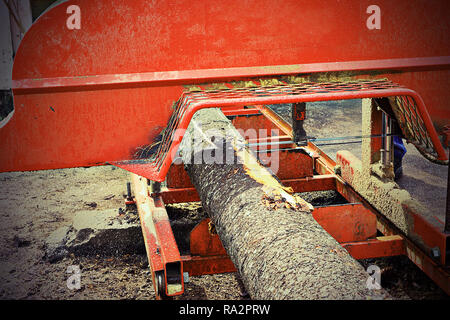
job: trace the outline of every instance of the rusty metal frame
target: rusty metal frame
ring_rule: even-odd
[[[172,231],[162,198],[158,196],[154,197],[149,196],[147,179],[131,174],[132,184],[135,196],[135,202],[138,209],[148,259],[157,298],[167,297],[181,294],[184,290],[183,269],[179,251],[174,237]]]
[[[361,259],[376,258],[393,256],[400,255],[405,255],[406,251],[405,242],[403,237],[398,235],[393,235],[391,236],[384,236],[366,240],[364,241],[341,243],[342,247],[346,249],[354,259]]]
[[[410,208],[406,208],[408,212],[414,220],[415,231],[430,247],[434,246],[438,246],[443,254],[442,255],[440,261],[436,261],[421,248],[408,238],[384,216],[374,208],[363,198],[346,182],[340,177],[333,172],[337,163],[324,153],[313,142],[308,142],[307,148],[314,156],[314,165],[315,171],[322,175],[328,175],[333,177],[335,185],[334,190],[338,192],[351,203],[361,203],[373,213],[377,218],[377,224],[378,230],[386,236],[396,235],[403,238],[405,251],[403,251],[398,244],[398,239],[393,240],[390,252],[389,245],[390,241],[381,243],[373,246],[375,240],[371,239],[368,243],[360,243],[357,245],[358,251],[355,251],[356,245],[347,243],[344,247],[352,254],[353,252],[358,257],[362,257],[361,252],[367,249],[369,253],[371,249],[378,250],[383,248],[380,254],[385,251],[381,256],[401,254],[405,252],[409,259],[414,263],[444,290],[448,294],[450,294],[450,262],[446,260],[446,254],[449,249],[450,240],[450,234],[442,231],[433,226],[420,215],[416,213]],[[284,132],[288,135],[292,135],[292,130],[289,124],[277,114],[268,108],[262,106],[257,108],[267,117],[273,120],[276,125]],[[366,257],[374,257],[370,252]],[[386,254],[386,250],[388,250],[391,254]],[[293,191],[300,192],[297,188]]]
[[[398,253],[402,252],[415,264],[423,271],[440,287],[448,294],[450,294],[450,267],[445,265],[445,261],[438,262],[431,257],[429,253],[425,253],[424,250],[403,234],[404,233],[392,223],[381,213],[374,208],[362,197],[346,182],[340,177],[335,175],[336,190],[345,198],[350,202],[359,202],[371,211],[377,218],[377,229],[386,236],[390,236],[394,235],[403,238],[405,252],[401,250],[397,238],[392,244],[391,250]],[[446,252],[446,244],[448,244],[448,235],[443,234],[440,230],[432,226],[422,217],[418,214],[415,214],[415,223],[417,232],[420,232],[420,236],[426,239],[443,239],[439,243],[442,247],[443,252]],[[336,164],[334,161],[327,157],[322,158],[322,155],[316,162],[316,167],[319,171],[330,171],[330,164],[333,169]],[[355,245],[351,245],[347,243],[343,246],[351,253],[355,253],[356,257],[360,257],[360,252],[366,250],[361,247],[355,251]],[[369,253],[371,249],[379,250],[381,249],[372,246],[372,240],[365,244],[363,243],[357,245],[362,246],[366,246],[369,254],[365,255],[367,258],[375,256]],[[319,151],[318,147],[311,144],[310,147],[315,151]],[[389,246],[385,243],[383,247]],[[380,256],[386,256],[385,254]]]
[[[316,220],[328,232],[356,259],[405,255],[423,271],[446,292],[450,294],[450,271],[444,266],[436,262],[419,247],[409,239],[380,213],[355,192],[352,187],[333,171],[337,164],[310,141],[305,148],[311,156],[309,165],[313,167],[317,174],[310,177],[295,171],[281,179],[283,185],[293,188],[294,192],[301,192],[327,190],[334,190],[339,192],[350,204],[314,208],[313,215]],[[154,192],[148,190],[147,179],[131,174],[139,183],[132,184],[141,188],[141,196],[137,196],[136,200],[140,214],[149,259],[155,286],[155,275],[163,270],[163,256],[160,251],[155,249],[155,243],[151,235],[155,233],[146,223],[146,212],[156,210],[159,205],[184,202],[200,201],[199,197],[182,166],[173,164],[170,168],[167,177],[168,186]],[[183,270],[193,276],[197,275],[230,272],[237,271],[222,246],[217,234],[211,234],[207,229],[208,218],[197,226],[191,234],[191,251],[189,255],[174,255],[181,266],[181,278],[183,282]],[[269,119],[288,136],[280,136],[280,139],[288,139],[291,132],[287,123],[275,113],[261,106],[256,108],[260,113]],[[255,109],[234,108],[234,113],[239,116],[244,116],[246,111],[255,114]],[[159,237],[172,242],[170,224],[165,224],[165,231],[169,238]],[[305,154],[287,153],[290,162]],[[378,237],[375,231],[381,232],[384,236]],[[430,229],[425,232],[430,235],[434,231]],[[418,223],[426,226],[426,220]],[[175,294],[183,294],[184,288]],[[142,192],[146,195],[142,199]],[[347,231],[343,235],[342,230]]]
[[[404,71],[437,70],[450,68],[450,55],[440,57],[427,57],[355,61],[312,63],[291,65],[244,67],[213,69],[167,71],[141,73],[96,75],[81,77],[60,77],[36,79],[28,79],[12,80],[14,94],[19,94],[70,91],[74,91],[123,88],[149,86],[159,86],[202,83],[226,81],[230,79],[242,79],[271,76],[305,74],[348,71],[357,72],[375,70],[379,71],[384,70],[389,71],[393,70]]]

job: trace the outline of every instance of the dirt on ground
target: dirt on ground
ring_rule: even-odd
[[[0,299],[155,299],[150,272],[145,254],[128,254],[120,256],[75,257],[71,255],[56,263],[51,263],[44,260],[45,239],[57,228],[69,224],[74,213],[80,210],[94,210],[117,209],[125,210],[124,197],[128,175],[125,171],[109,166],[102,167],[67,169],[19,173],[6,173],[0,174],[1,187],[0,216],[3,222],[0,228]],[[437,287],[433,282],[405,257],[385,258],[361,261],[365,267],[371,264],[377,264],[382,270],[382,286],[398,299],[448,299],[444,292]],[[245,296],[237,274],[232,273],[191,277],[185,287],[185,293],[176,299],[249,299]],[[168,213],[173,216],[180,216],[180,212],[195,214],[201,207],[197,203],[168,206]],[[77,290],[70,289],[67,284],[71,274],[67,269],[71,266],[79,266],[81,273],[81,287]],[[307,198],[314,204],[321,202],[321,194],[315,199]]]
[[[116,209],[119,216],[119,209],[125,210],[124,196],[129,173],[111,166],[0,174],[1,195],[0,200],[0,217],[2,221],[0,229],[0,299],[155,299],[151,277],[145,253],[117,256],[77,257],[71,255],[55,263],[45,262],[44,255],[45,240],[54,231],[60,227],[70,224],[73,215],[79,210],[95,210]],[[235,274],[220,274],[211,276],[191,277],[190,282],[186,284],[186,292],[180,299],[241,299],[239,285]],[[78,266],[81,272],[81,287],[77,290],[68,289],[67,282],[72,274],[69,266]],[[169,212],[186,211],[189,205],[176,209],[167,208]],[[192,211],[198,210],[198,204],[192,204]]]

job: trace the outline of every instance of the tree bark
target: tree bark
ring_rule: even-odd
[[[289,190],[281,185],[278,179],[265,168],[258,164],[243,145],[245,141],[219,109],[204,109],[195,114],[180,147],[180,154],[193,184],[199,193],[204,210],[208,213],[227,252],[237,269],[248,292],[252,299],[369,299],[386,298],[387,294],[382,290],[371,290],[367,288],[368,275],[360,264],[349,255],[313,218],[310,211],[310,205],[300,198],[293,196]],[[199,155],[211,146],[211,140],[217,147],[216,160],[221,157],[221,150],[233,153],[235,161],[226,163],[199,163]],[[196,156],[198,162],[192,162]]]

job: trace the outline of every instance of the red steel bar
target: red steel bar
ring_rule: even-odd
[[[186,255],[181,257],[183,263],[184,271],[189,273],[189,276],[196,276],[208,274],[212,274],[232,272],[236,272],[236,268],[231,260],[228,255],[224,256],[204,256]]]
[[[265,116],[270,120],[281,130],[288,136],[292,139],[292,129],[291,125],[270,108],[263,105],[255,105],[256,108]]]
[[[137,206],[140,219],[143,237],[148,259],[150,269],[152,273],[152,278],[155,289],[155,292],[159,292],[156,286],[157,282],[155,276],[157,272],[164,272],[164,266],[161,257],[158,253],[158,246],[156,232],[153,225],[152,216],[152,209],[153,205],[146,189],[147,187],[146,179],[133,174],[132,173],[131,177],[135,195],[135,202]]]
[[[227,116],[233,116],[252,115],[257,115],[260,113],[259,110],[258,110],[254,108],[245,108],[241,106],[237,106],[237,107],[233,109],[231,108],[223,111],[224,115]]]
[[[93,75],[81,77],[62,77],[35,79],[27,79],[13,80],[14,93],[18,94],[72,91],[124,88],[143,86],[161,86],[225,81],[229,79],[242,79],[256,77],[332,72],[347,71],[393,70],[410,71],[441,69],[450,68],[450,55],[440,57],[426,57],[395,59],[388,59],[319,63],[273,66],[227,68],[219,69],[207,69],[140,73]]]
[[[307,192],[329,190],[336,190],[336,176],[332,175],[320,175],[316,176],[303,178],[281,180],[282,184],[287,187],[292,187],[295,192]],[[160,194],[165,204],[168,204],[200,201],[197,191],[194,187],[189,187],[187,188],[163,188]]]
[[[370,239],[365,241],[342,243],[341,244],[350,254],[353,258],[358,259],[363,259],[383,257],[393,256],[400,255],[406,255],[406,250],[403,236],[396,235],[388,236],[378,237],[374,239]]]
[[[158,249],[164,268],[165,294],[168,296],[181,295],[184,291],[183,266],[181,262],[180,253],[172,231],[169,218],[166,211],[164,203],[160,195],[153,197],[154,203],[154,207],[152,211],[152,218],[158,241],[159,244]]]
[[[147,253],[150,268],[152,272],[153,283],[155,287],[155,292],[159,292],[158,283],[156,277],[157,273],[164,273],[165,288],[167,296],[179,295],[184,292],[183,270],[180,255],[172,231],[165,207],[161,197],[152,197],[148,194],[147,179],[132,174],[132,183],[139,215]],[[174,276],[178,278],[175,283],[167,281]]]

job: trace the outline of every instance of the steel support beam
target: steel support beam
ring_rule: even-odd
[[[148,180],[131,173],[131,177],[135,200],[139,215],[148,259],[157,298],[168,296],[181,295],[184,291],[183,268],[178,248],[174,238],[167,213],[161,196],[150,197],[148,189]]]

